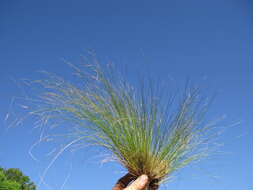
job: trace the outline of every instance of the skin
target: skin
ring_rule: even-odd
[[[112,190],[144,190],[147,185],[149,184],[149,180],[147,175],[142,175],[139,177],[137,179],[130,174],[129,173],[119,179],[115,186],[114,186]],[[151,190],[157,190],[158,188],[158,186],[156,185],[152,185],[148,188]],[[133,183],[132,184],[128,186],[129,183],[132,182],[133,180]]]

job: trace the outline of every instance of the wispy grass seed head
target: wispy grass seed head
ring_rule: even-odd
[[[75,126],[78,125],[78,131],[74,126],[73,129],[84,142],[103,147],[111,152],[119,163],[126,168],[131,175],[137,177],[143,174],[148,175],[150,181],[160,184],[170,177],[173,172],[204,156],[206,152],[203,148],[206,142],[209,126],[203,125],[203,119],[208,106],[201,99],[198,88],[191,88],[188,86],[179,100],[178,106],[159,99],[152,87],[139,90],[128,84],[123,78],[111,71],[106,71],[98,64],[90,65],[91,72],[86,73],[78,68],[72,65],[76,72],[82,79],[83,85],[79,86],[70,83],[59,77],[49,73],[46,80],[37,81],[44,87],[45,91],[40,97],[43,103],[41,108],[31,113],[43,119],[59,119],[70,122]]]

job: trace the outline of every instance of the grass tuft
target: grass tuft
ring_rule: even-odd
[[[208,141],[211,125],[205,125],[203,121],[209,104],[205,103],[200,95],[200,89],[187,86],[182,96],[177,94],[174,102],[162,100],[156,93],[152,85],[148,86],[143,85],[142,88],[134,88],[109,67],[105,70],[98,64],[94,64],[87,67],[90,70],[86,73],[75,66],[71,65],[82,80],[83,84],[79,87],[53,74],[45,73],[48,79],[37,81],[44,87],[45,91],[40,97],[43,106],[40,105],[40,109],[33,111],[32,114],[39,116],[41,120],[58,119],[68,122],[79,128],[71,127],[78,135],[76,138],[82,139],[83,143],[102,146],[114,155],[114,159],[127,169],[131,175],[137,177],[143,174],[148,175],[150,181],[160,184],[169,179],[172,173],[185,166],[201,158],[207,154],[205,146]],[[180,102],[175,105],[175,101]]]

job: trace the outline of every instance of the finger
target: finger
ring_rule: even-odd
[[[148,183],[148,177],[145,175],[143,175],[141,176],[134,181],[130,186],[125,189],[126,190],[143,190]]]
[[[127,174],[121,178],[120,178],[116,184],[113,188],[112,190],[122,190],[127,187],[127,186],[131,181],[135,179],[136,178],[129,173]]]

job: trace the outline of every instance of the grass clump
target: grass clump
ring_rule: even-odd
[[[169,179],[172,173],[198,159],[206,155],[205,144],[207,142],[210,126],[203,124],[203,119],[207,109],[208,105],[204,102],[199,93],[199,89],[187,87],[182,96],[177,94],[175,100],[180,101],[176,105],[157,96],[154,89],[150,86],[137,89],[133,87],[117,74],[109,69],[105,70],[98,64],[94,64],[88,67],[90,71],[86,73],[73,65],[73,67],[81,78],[84,85],[79,86],[72,84],[57,76],[48,73],[47,79],[38,81],[46,90],[40,97],[44,105],[31,113],[40,117],[42,120],[57,119],[73,124],[72,128],[80,138],[81,142],[100,146],[111,152],[114,159],[127,169],[129,174],[133,179],[143,174],[148,175],[150,182],[150,189],[157,189],[159,185]]]

